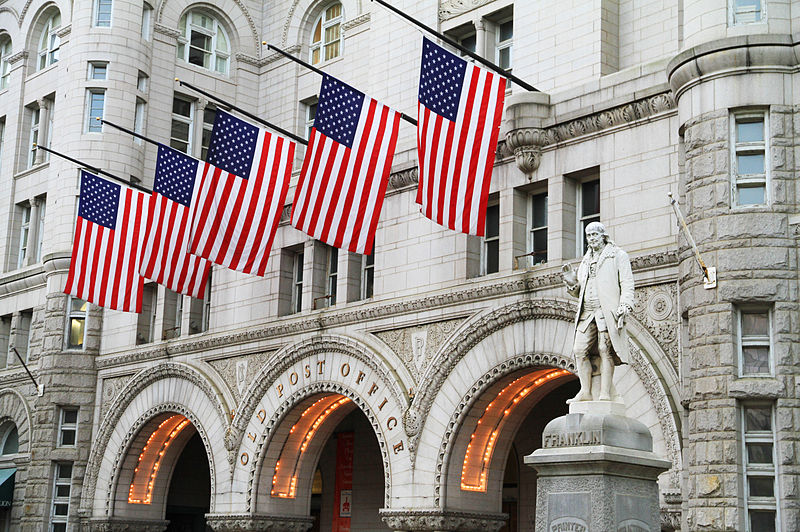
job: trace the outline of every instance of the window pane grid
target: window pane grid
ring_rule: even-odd
[[[530,209],[529,210],[529,233],[528,252],[533,254],[530,258],[530,263],[534,265],[547,262],[547,215],[548,195],[546,193],[529,196]]]
[[[733,194],[734,198],[733,205],[762,205],[767,203],[766,190],[767,175],[766,162],[766,113],[756,115],[739,115],[733,117],[731,136],[734,140],[731,165],[733,169],[734,181]]]
[[[766,530],[776,530],[777,510],[778,505],[777,498],[776,473],[774,447],[774,410],[772,404],[743,404],[741,409],[744,453],[743,454],[745,507],[748,515],[747,522],[749,532],[760,532]]]
[[[310,57],[312,64],[317,64],[324,60],[325,61],[341,56],[341,29],[342,7],[340,3],[336,3],[326,8],[317,20],[313,28],[310,46]]]
[[[483,275],[495,273],[499,272],[499,204],[488,205],[486,209],[485,235],[483,239],[481,269]]]
[[[183,16],[180,22],[181,33],[177,50],[178,57],[187,62],[223,74],[227,74],[229,61],[229,49],[227,36],[218,21],[208,14],[198,11],[191,11]]]
[[[111,27],[111,22],[112,0],[97,0],[96,7],[96,13],[95,26],[100,27]]]
[[[54,469],[54,476],[52,502],[50,521],[50,530],[55,531],[66,530],[68,522],[71,489],[72,463],[56,463]]]
[[[102,119],[103,115],[104,101],[104,91],[95,91],[91,90],[89,93],[89,102],[88,117],[87,132],[102,132],[102,125],[99,119]]]

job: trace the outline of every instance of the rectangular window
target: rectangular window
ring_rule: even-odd
[[[83,349],[84,345],[84,340],[87,311],[87,302],[77,298],[69,296],[67,304],[68,308],[68,329],[66,334],[67,338],[67,345],[69,349]]]
[[[98,133],[102,132],[102,124],[100,121],[103,117],[105,90],[99,89],[89,89],[87,92],[87,113],[86,132]]]
[[[172,117],[170,139],[170,147],[187,154],[191,154],[192,142],[193,104],[192,102],[184,98],[176,96],[173,101]]]
[[[528,253],[531,253],[530,264],[534,265],[547,262],[547,251],[548,247],[547,243],[548,235],[547,229],[548,221],[548,196],[546,192],[529,196],[529,226]]]
[[[28,161],[27,168],[33,167],[36,162],[36,156],[37,152],[34,146],[39,142],[40,108],[36,108],[34,109],[30,109],[30,124],[29,147]]]
[[[31,207],[28,201],[17,205],[17,210],[20,217],[19,246],[16,267],[21,269],[25,264],[25,260],[29,252],[29,242],[31,219]]]
[[[317,102],[306,104],[306,120],[305,125],[306,139],[309,139],[311,134],[311,129],[313,128],[317,110]]]
[[[327,283],[326,290],[328,306],[332,306],[336,304],[337,298],[338,268],[338,248],[329,245],[328,250],[326,263],[326,279]]]
[[[513,57],[512,53],[513,43],[513,18],[508,18],[497,22],[495,30],[495,64],[499,66],[509,74],[512,74],[513,64]],[[506,90],[510,88],[511,82],[507,81]]]
[[[580,204],[578,209],[579,219],[578,229],[579,233],[576,237],[577,242],[579,242],[578,253],[582,256],[587,250],[587,244],[585,240],[585,228],[590,222],[600,221],[600,180],[592,180],[580,184],[579,200]]]
[[[772,404],[752,404],[746,403],[741,405],[744,482],[744,486],[747,532],[758,532],[779,530],[778,515],[778,493],[776,482],[774,419],[774,410]]]
[[[10,75],[10,66],[8,58],[11,54],[11,48],[12,44],[10,38],[5,37],[0,40],[0,90],[8,88]]]
[[[35,247],[35,262],[38,263],[42,261],[42,251],[43,247],[46,210],[46,196],[41,196],[34,201],[38,201],[38,209],[37,214],[38,220],[34,220],[37,224],[37,229]]]
[[[2,172],[2,158],[4,142],[5,121],[5,117],[0,118],[0,172]]]
[[[764,16],[763,8],[761,0],[732,0],[730,7],[733,23],[734,25],[743,24],[748,24],[760,22],[763,20]]]
[[[499,272],[499,203],[495,200],[490,199],[486,209],[485,235],[483,239],[481,250],[481,275]]]
[[[736,312],[737,321],[740,375],[772,375],[771,339],[771,312],[767,309],[750,309],[744,308]]]
[[[151,31],[150,27],[152,18],[153,8],[151,5],[144,1],[143,6],[141,25],[141,36],[143,40],[149,41],[151,37]]]
[[[33,314],[32,309],[21,311],[17,317],[15,325],[14,336],[14,346],[23,360],[27,363],[30,355],[30,343],[32,319]]]
[[[164,297],[164,310],[162,338],[164,340],[180,337],[181,333],[181,329],[183,309],[183,295],[165,288]]]
[[[72,477],[72,463],[62,462],[57,462],[54,467],[54,473],[52,507],[50,518],[50,532],[66,532],[68,528],[69,510],[70,504]]]
[[[142,305],[142,309],[137,318],[136,345],[139,345],[153,342],[153,336],[155,329],[157,294],[157,283],[145,283],[143,288]]]
[[[765,132],[768,131],[767,114],[763,112],[756,113],[738,113],[733,115],[731,121],[731,137],[734,141],[731,153],[732,183],[732,202],[734,206],[764,205],[768,203],[766,153],[768,152]]]
[[[367,299],[372,298],[374,294],[374,279],[375,251],[373,248],[373,253],[369,255],[363,255],[362,258],[361,293],[361,299]]]
[[[95,13],[94,22],[96,27],[111,27],[112,0],[95,0]]]
[[[296,313],[302,311],[303,281],[304,255],[303,251],[299,251],[294,255],[293,270],[293,279],[291,303],[291,312]]]
[[[146,73],[139,71],[137,78],[137,90],[143,93],[147,93],[148,81],[148,77]]]
[[[88,80],[107,80],[107,63],[103,62],[89,62],[89,69]]]
[[[58,447],[74,447],[76,444],[77,431],[78,425],[78,407],[60,407],[58,438]]]
[[[203,298],[190,298],[189,334],[196,334],[207,331],[209,327],[209,323],[211,303],[212,272],[210,270],[206,284],[205,293]]]
[[[216,116],[216,108],[212,105],[208,105],[203,111],[203,125],[201,149],[201,159],[205,161],[207,158],[208,151],[210,144],[211,134]]]
[[[146,102],[140,98],[137,98],[135,106],[134,127],[134,132],[143,135],[144,133],[144,126],[146,107]],[[142,145],[143,141],[142,139],[134,137],[134,143]]]
[[[8,315],[0,316],[0,368],[12,365],[17,361],[16,355],[12,352],[9,352],[9,344],[11,329],[12,315]]]

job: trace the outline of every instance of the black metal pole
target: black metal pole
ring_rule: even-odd
[[[304,145],[308,144],[307,140],[304,139],[261,118],[210,93],[191,84],[177,78],[175,79],[181,86],[185,86],[190,89],[216,101],[227,107],[240,113],[245,116],[254,120],[267,127]]]
[[[38,383],[30,371],[25,362],[15,347],[10,348],[14,351],[25,370],[35,386],[38,392],[40,388]]]
[[[126,180],[108,172],[56,151],[40,145],[33,145],[37,149],[41,149],[78,165],[98,174],[105,176],[120,182],[126,185],[137,189],[149,194],[153,192],[146,188]]]
[[[273,45],[269,44],[265,41],[261,42],[270,49],[275,51],[287,58],[321,75],[326,76],[333,77],[316,67],[304,61]],[[402,119],[416,126],[417,126],[417,121],[404,113],[400,113]]]
[[[448,37],[401,11],[383,0],[370,0],[376,2],[417,26],[434,35],[447,44],[455,48],[479,62],[488,68],[509,79],[519,86],[531,92],[541,92],[531,85],[477,54],[463,47],[453,40]]]
[[[124,132],[129,134],[135,137],[157,146],[165,146],[161,143],[156,141],[149,138],[145,136],[111,122],[104,119],[98,118],[102,124],[107,125]]]

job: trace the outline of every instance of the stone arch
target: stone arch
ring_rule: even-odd
[[[70,25],[71,12],[68,6],[62,5],[62,2],[50,1],[41,5],[32,16],[26,20],[26,13],[30,6],[31,2],[27,3],[21,12],[19,20],[20,28],[25,40],[24,49],[30,52],[34,57],[38,44],[39,34],[44,25],[47,18],[53,11],[58,11],[61,17],[61,28]]]
[[[25,453],[30,452],[31,422],[31,413],[29,405],[21,393],[12,389],[4,389],[0,391],[0,424],[8,420],[12,421],[16,425],[19,441],[19,453]]]
[[[100,517],[108,517],[111,495],[108,489],[113,485],[118,474],[119,466],[133,439],[145,423],[159,413],[174,411],[186,416],[200,433],[210,457],[212,477],[223,479],[229,474],[230,468],[229,458],[226,453],[223,436],[228,426],[228,417],[218,394],[203,375],[188,365],[169,362],[145,369],[134,375],[116,397],[99,427],[88,459],[81,503],[83,509]],[[212,509],[216,494],[212,490]]]
[[[311,30],[310,26],[322,11],[323,7],[327,7],[334,0],[294,0],[288,10],[287,16],[282,30],[281,41],[282,48],[299,46],[302,51],[306,42],[306,36]],[[345,23],[363,14],[362,0],[338,0],[342,5]]]
[[[240,52],[249,53],[256,57],[261,57],[261,44],[255,20],[243,0],[222,0],[213,3],[207,2],[179,2],[164,0],[158,8],[156,20],[159,24],[163,24],[170,27],[177,28],[182,15],[191,9],[200,8],[205,9],[213,13],[221,19],[227,27],[231,41],[232,52],[238,48]],[[240,34],[243,27],[249,28],[250,38],[246,39]],[[243,50],[245,42],[250,44]]]
[[[9,13],[10,15],[17,24],[19,26],[21,22],[19,15],[13,7],[9,6],[0,6],[0,17],[5,17],[2,13]],[[6,31],[8,31],[7,29],[6,27]]]

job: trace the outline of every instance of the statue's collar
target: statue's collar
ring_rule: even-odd
[[[606,244],[597,257],[597,263],[598,265],[608,258],[614,256],[615,252],[615,246],[608,243]],[[586,253],[585,258],[590,263],[592,259],[592,252],[590,248]]]

